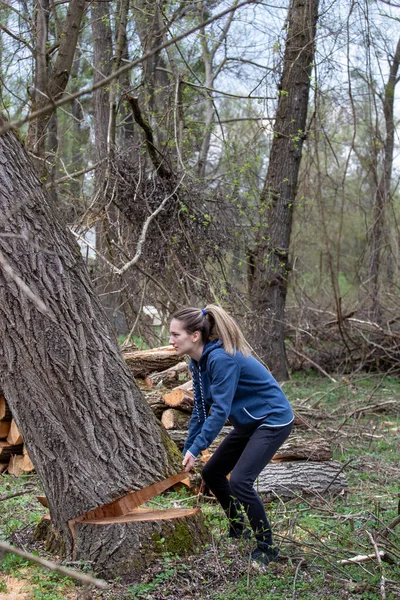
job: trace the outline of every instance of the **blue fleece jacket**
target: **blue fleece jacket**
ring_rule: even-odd
[[[195,458],[213,442],[228,419],[237,431],[248,435],[260,426],[281,427],[290,423],[294,417],[290,404],[279,385],[268,370],[252,356],[245,357],[240,351],[231,356],[224,349],[219,339],[206,344],[198,362],[192,359],[189,366],[193,377],[194,401],[194,408],[190,422],[188,436],[185,443],[183,453],[190,452]]]

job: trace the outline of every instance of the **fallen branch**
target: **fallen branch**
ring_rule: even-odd
[[[388,525],[385,528],[381,533],[380,535],[383,537],[387,537],[388,533],[396,527],[400,522],[400,515],[399,515]]]
[[[311,364],[317,369],[326,377],[330,379],[333,383],[337,383],[337,381],[331,376],[319,365],[309,357],[298,351],[294,349],[293,345],[289,344],[287,346],[293,353],[309,362]]]
[[[292,599],[295,600],[296,596],[296,584],[300,568],[303,563],[307,563],[306,562],[305,558],[301,558],[296,568],[293,584],[293,594]]]
[[[363,555],[358,555],[352,558],[348,559],[344,559],[340,561],[338,561],[338,564],[344,565],[348,564],[352,564],[356,563],[356,564],[372,560],[378,557],[376,555],[374,552],[373,554]],[[381,551],[378,551],[379,555],[380,559],[381,559],[385,557],[385,552]]]
[[[376,558],[378,563],[381,574],[380,591],[382,600],[386,600],[385,581],[384,571],[383,568],[382,563],[382,559],[376,543],[372,535],[369,531],[365,531],[369,537],[374,549]]]
[[[35,491],[36,490],[36,486],[34,486],[29,488],[28,488],[21,491],[17,492],[4,496],[0,497],[0,502],[2,502],[12,498],[24,495],[28,493],[31,493]]]
[[[6,553],[12,553],[23,558],[48,569],[51,571],[59,573],[67,577],[69,577],[86,585],[93,585],[101,589],[107,589],[107,584],[105,581],[91,577],[90,575],[83,574],[77,571],[63,567],[53,562],[44,559],[16,548],[7,543],[0,541],[0,550]]]
[[[323,494],[327,493],[330,488],[335,481],[343,470],[348,466],[353,459],[351,459],[347,461],[334,476],[328,486],[324,489]]]

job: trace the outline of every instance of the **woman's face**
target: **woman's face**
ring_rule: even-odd
[[[172,319],[169,330],[170,334],[169,342],[176,350],[179,356],[187,354],[192,357],[197,354],[196,352],[201,344],[200,332],[188,333],[184,328],[183,322],[176,319]]]

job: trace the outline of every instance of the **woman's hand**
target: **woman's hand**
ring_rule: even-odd
[[[194,467],[196,458],[194,457],[187,451],[183,460],[182,463],[185,468],[184,471],[187,472],[188,472]]]

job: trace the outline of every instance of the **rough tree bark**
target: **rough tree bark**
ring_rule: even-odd
[[[264,494],[275,494],[280,497],[293,497],[299,494],[308,493],[322,495],[329,493],[338,493],[347,489],[347,481],[342,469],[342,465],[335,461],[312,462],[308,461],[292,461],[270,464],[262,471],[257,480],[255,486],[258,492]]]
[[[254,248],[248,253],[249,275],[249,292],[257,326],[252,335],[254,346],[279,380],[288,379],[284,341],[284,314],[287,291],[289,266],[289,247],[292,222],[292,216],[305,131],[312,64],[314,57],[314,42],[318,11],[318,0],[293,0],[290,4],[288,16],[287,36],[278,104],[274,127],[274,135],[266,178],[260,201],[260,215],[261,223]]]
[[[63,537],[68,551],[73,545],[67,522],[92,509],[110,502],[132,490],[140,489],[180,471],[181,456],[176,447],[162,430],[140,393],[121,356],[109,322],[92,288],[78,247],[67,232],[58,225],[47,201],[45,192],[25,151],[14,134],[10,132],[0,138],[0,212],[2,216],[0,240],[0,383],[44,488],[50,506],[52,521]],[[96,539],[85,534],[84,557],[95,560],[100,548],[103,567],[110,555],[123,554],[124,544],[132,541],[132,529],[122,525],[116,533],[111,526],[104,526]]]

